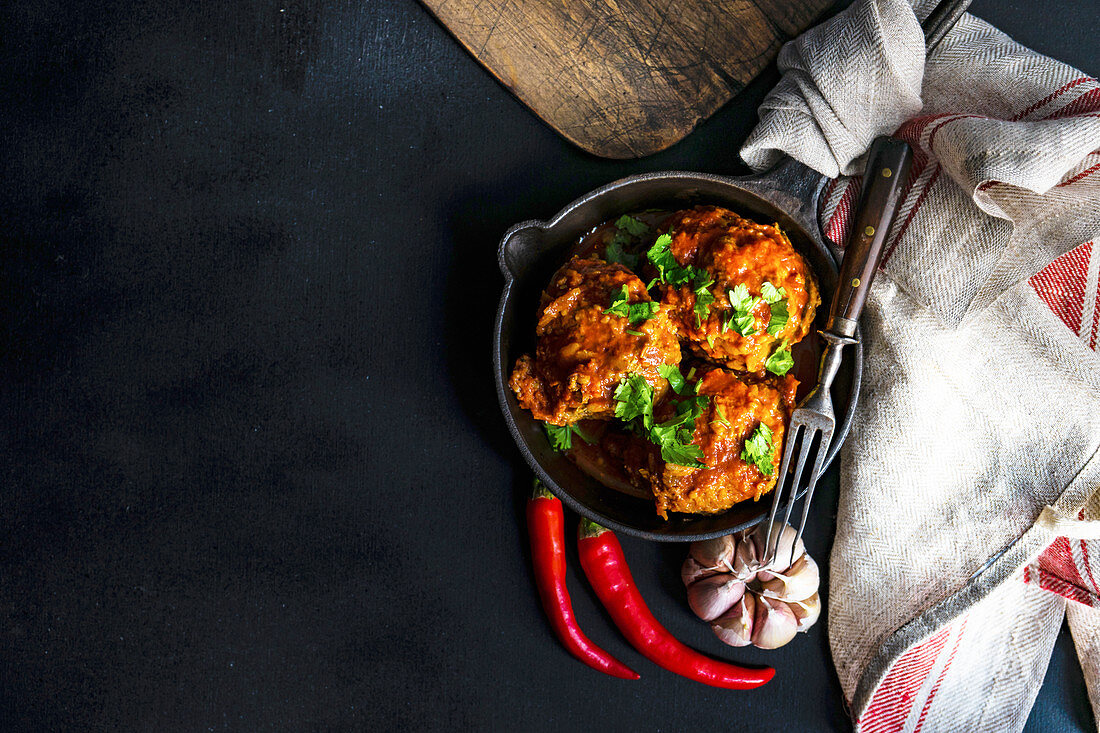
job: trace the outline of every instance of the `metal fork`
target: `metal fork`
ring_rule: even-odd
[[[836,424],[830,389],[841,363],[844,347],[854,343],[857,323],[883,252],[885,240],[897,210],[912,161],[912,151],[906,142],[890,137],[880,137],[871,145],[860,198],[847,242],[825,330],[818,332],[825,342],[816,385],[792,413],[771,507],[760,566],[767,567],[775,561],[782,532],[773,530],[779,507],[787,501],[783,524],[787,524],[799,495],[799,488],[806,465],[812,463],[805,491],[805,499],[795,544],[804,532],[812,497]],[[791,481],[787,481],[796,443],[801,446]]]

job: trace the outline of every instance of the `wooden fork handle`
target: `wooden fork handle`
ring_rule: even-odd
[[[855,332],[856,326],[882,255],[887,235],[900,203],[912,162],[912,150],[906,142],[890,137],[878,137],[872,145],[868,157],[861,193],[845,248],[839,276],[831,305],[827,329],[838,336],[851,337]]]

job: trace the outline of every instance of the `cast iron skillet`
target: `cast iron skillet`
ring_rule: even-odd
[[[550,490],[575,511],[614,530],[656,541],[693,541],[722,535],[756,524],[770,509],[771,499],[743,502],[718,515],[671,515],[667,521],[657,516],[652,499],[643,499],[606,487],[580,470],[566,456],[553,450],[540,422],[519,406],[507,380],[519,354],[533,352],[536,313],[541,292],[581,237],[600,224],[626,213],[650,208],[681,209],[700,204],[717,204],[762,223],[777,222],[810,264],[819,282],[822,298],[810,339],[818,338],[816,331],[824,328],[837,279],[837,263],[823,241],[817,221],[818,200],[827,179],[794,160],[787,159],[772,170],[759,176],[731,177],[689,172],[653,172],[620,179],[574,201],[548,221],[528,221],[515,225],[504,235],[499,248],[499,265],[506,281],[495,323],[493,354],[497,394],[506,422],[525,459]],[[832,392],[839,423],[825,460],[826,467],[833,461],[851,426],[861,377],[862,347],[859,342],[845,357]]]

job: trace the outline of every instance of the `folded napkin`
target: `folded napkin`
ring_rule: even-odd
[[[760,109],[760,121],[741,153],[758,170],[786,153],[829,175],[847,174],[828,190],[822,213],[824,232],[833,242],[843,242],[860,183],[861,156],[876,135],[894,134],[910,142],[916,154],[908,192],[887,241],[883,265],[863,316],[865,367],[855,425],[841,455],[841,494],[829,581],[828,633],[837,672],[859,731],[1018,730],[1024,727],[1064,617],[1068,617],[1095,712],[1100,713],[1100,356],[1100,83],[1068,66],[1035,53],[967,14],[927,59],[918,20],[930,2],[912,7],[902,0],[859,0],[843,13],[784,47],[778,60],[784,77]]]

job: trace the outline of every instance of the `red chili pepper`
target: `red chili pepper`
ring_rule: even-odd
[[[699,653],[675,639],[654,617],[636,588],[615,533],[582,518],[578,542],[581,565],[596,593],[618,627],[634,647],[653,662],[672,672],[708,685],[730,689],[749,689],[765,684],[775,675],[773,668],[746,668],[716,660]]]
[[[535,577],[542,604],[556,635],[572,655],[594,669],[622,679],[639,679],[639,675],[592,642],[578,627],[574,618],[570,596],[566,584],[566,564],[564,542],[564,519],[561,501],[551,493],[536,479],[534,492],[527,506],[527,520],[530,536]]]

